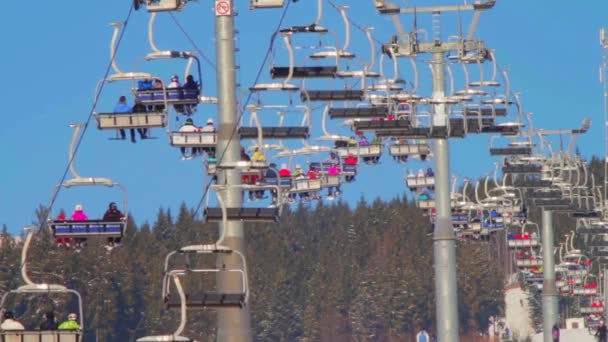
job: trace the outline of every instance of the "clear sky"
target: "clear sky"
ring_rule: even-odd
[[[103,76],[109,60],[109,44],[112,32],[108,22],[125,20],[130,1],[90,1],[77,5],[69,1],[47,1],[28,3],[7,1],[0,12],[0,41],[4,51],[0,58],[4,80],[0,93],[5,121],[0,127],[0,143],[3,161],[0,173],[0,223],[7,224],[11,232],[16,233],[34,220],[34,210],[38,205],[47,203],[66,166],[68,146],[72,132],[67,124],[85,121],[90,113],[97,83]],[[477,35],[495,50],[499,65],[509,69],[513,91],[521,92],[525,111],[534,112],[535,126],[551,129],[578,126],[585,116],[594,120],[590,132],[580,139],[579,146],[583,156],[604,155],[602,91],[598,78],[601,51],[598,41],[598,29],[608,24],[608,2],[591,0],[580,6],[577,2],[538,0],[499,0],[495,8],[482,16]],[[98,131],[92,121],[76,158],[76,165],[81,175],[111,178],[127,187],[129,196],[129,206],[137,222],[153,221],[159,207],[177,208],[182,201],[194,207],[200,198],[205,181],[200,160],[180,161],[178,151],[170,146],[165,132],[157,129],[154,133],[158,139],[136,142],[107,140],[115,133]],[[245,89],[253,83],[282,10],[248,11],[246,0],[237,0],[237,10],[239,81]],[[173,72],[182,75],[185,63],[161,61],[145,62],[142,57],[150,51],[147,41],[147,12],[139,11],[132,14],[117,56],[118,63],[125,71],[147,71],[168,79]],[[388,199],[405,192],[402,178],[406,169],[420,166],[395,164],[386,153],[378,167],[362,166],[357,182],[344,187],[344,195],[349,202],[355,202],[363,194],[368,198],[379,196]],[[489,136],[471,137],[451,142],[451,164],[453,173],[471,177],[479,176],[491,171],[493,161],[488,152]],[[188,4],[184,12],[175,14],[177,20],[210,61],[215,65],[213,12],[211,0]],[[60,193],[53,211],[63,208],[70,212],[76,203],[84,204],[91,218],[102,214],[108,202],[119,199],[117,190],[96,189],[89,191],[72,191]],[[377,41],[388,42],[395,29],[389,19],[378,15],[371,1],[336,1],[350,6],[349,15],[358,26],[375,26],[374,36]],[[193,50],[192,44],[167,14],[157,17],[156,41],[161,49]],[[291,5],[283,26],[311,24],[315,16],[316,1],[301,0]],[[109,85],[101,95],[98,110],[111,111],[118,95],[129,95],[129,83]],[[322,24],[343,35],[342,23],[335,10],[327,4]],[[365,59],[370,57],[363,33],[352,27],[352,49]],[[205,94],[215,95],[215,72],[212,65],[202,61]],[[193,120],[201,125],[207,117],[216,117],[216,108],[201,105]],[[457,32],[455,21],[446,15],[442,25],[442,35],[446,37]],[[399,76],[411,80],[413,70],[403,60]],[[321,112],[317,110],[313,116],[314,135],[320,135]],[[420,64],[422,88],[428,90],[428,67]],[[278,46],[274,53],[277,62],[285,58],[285,50]],[[428,16],[420,15],[418,23],[430,30]],[[410,4],[439,4],[447,1],[404,1]],[[350,134],[346,129],[334,125],[330,128],[337,133]],[[325,87],[340,87],[340,82],[331,80]],[[410,16],[403,21],[406,28],[412,27]],[[266,66],[261,80],[270,80]],[[465,29],[469,18],[464,15]],[[173,116],[171,126],[177,125]]]

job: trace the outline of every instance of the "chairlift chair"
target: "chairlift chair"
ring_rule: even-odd
[[[531,155],[533,151],[534,144],[529,140],[515,140],[511,139],[506,145],[497,145],[495,141],[499,139],[499,136],[492,136],[490,140],[490,155],[495,156],[522,156]]]
[[[155,109],[151,111],[122,113],[96,112],[97,102],[95,102],[94,115],[96,119],[98,129],[104,130],[107,129],[146,129],[160,127],[165,127],[167,123],[167,102],[165,96],[163,109]],[[147,73],[133,72],[124,72],[118,67],[115,56],[117,40],[123,23],[112,23],[114,30],[110,46],[110,56],[112,59],[112,67],[115,73],[98,82],[96,94],[99,94],[102,86],[105,82],[128,81],[134,82],[138,80],[154,80],[159,78]]]
[[[38,284],[30,283],[4,293],[0,303],[1,312],[7,311],[8,297],[22,295],[35,296],[45,296],[64,293],[72,295],[76,297],[80,322],[80,329],[76,330],[65,330],[45,331],[29,329],[23,330],[0,330],[0,339],[4,342],[23,342],[46,341],[69,342],[81,342],[84,328],[84,320],[82,299],[79,293],[75,290],[69,289],[62,285],[40,283]]]
[[[209,207],[205,208],[204,213],[205,220],[209,222],[246,221],[244,222],[271,222],[275,223],[279,221],[282,206],[276,205],[268,207],[243,207],[237,208],[231,207],[227,207],[220,193],[220,192],[228,187],[237,187],[243,190],[256,191],[263,189],[269,189],[276,191],[278,199],[282,198],[282,190],[280,186],[274,185],[250,185],[243,184],[239,185],[212,185],[209,190],[213,189],[217,196],[219,207]]]
[[[427,141],[418,139],[410,141],[407,139],[401,139],[397,138],[395,143],[389,146],[389,153],[392,157],[398,161],[405,162],[410,157],[415,156],[419,157],[424,162],[431,153],[432,153],[429,145]]]
[[[596,275],[590,274],[585,275],[581,287],[577,287],[572,289],[572,294],[582,296],[593,296],[598,294],[597,279]]]
[[[143,104],[151,106],[160,106],[165,105],[165,99],[168,104],[172,105],[178,114],[190,115],[194,113],[199,103],[216,104],[218,98],[202,95],[202,79],[201,64],[196,52],[192,51],[160,50],[157,46],[154,39],[154,25],[156,17],[156,13],[151,13],[148,28],[148,39],[150,47],[152,51],[145,56],[145,60],[185,59],[187,62],[184,74],[184,81],[191,73],[192,65],[196,63],[196,74],[198,78],[197,86],[193,88],[186,88],[182,87],[172,88],[165,88],[163,82],[163,89],[144,89],[138,88],[135,93],[136,96]]]
[[[122,238],[127,228],[128,209],[127,196],[127,191],[122,185],[107,178],[95,177],[81,177],[76,170],[74,162],[74,147],[80,131],[80,125],[70,125],[75,129],[69,149],[70,171],[73,177],[56,186],[52,199],[58,194],[60,190],[75,187],[116,187],[120,189],[122,193],[123,205],[123,217],[120,221],[112,222],[108,222],[101,220],[76,221],[68,220],[59,220],[53,219],[52,208],[49,208],[47,222],[48,227],[55,238],[82,238],[95,237]]]
[[[248,304],[249,290],[246,261],[244,255],[240,252],[216,243],[217,244],[187,246],[168,254],[165,261],[165,274],[163,282],[162,294],[164,303],[167,308],[184,310],[193,309],[202,309],[210,307],[221,308],[231,307],[241,308]],[[236,256],[240,261],[240,267],[234,268],[218,267],[191,268],[188,264],[183,269],[169,269],[170,258],[178,253],[186,256],[195,255],[205,256],[205,255],[225,257]],[[240,278],[240,285],[238,289],[234,289],[227,291],[220,289],[206,290],[199,293],[189,292],[187,287],[182,286],[180,279],[192,276],[197,274],[204,276],[216,276],[223,274],[227,276],[232,275]],[[172,293],[171,279],[174,281],[178,295]]]
[[[307,106],[294,106],[296,107],[281,105],[266,105],[262,106],[254,105],[250,105],[246,108],[251,112],[250,122],[250,126],[243,126],[239,128],[239,132],[241,139],[257,139],[263,143],[264,139],[308,139],[310,134],[310,108]],[[274,110],[280,117],[279,126],[262,126],[257,114],[262,110]],[[302,121],[300,126],[284,126],[285,115],[294,114],[302,114]]]

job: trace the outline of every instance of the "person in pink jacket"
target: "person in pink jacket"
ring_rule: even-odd
[[[340,194],[340,186],[334,187],[333,186],[328,188],[328,194],[327,199],[332,200],[334,199],[334,196],[336,196]],[[327,175],[330,176],[338,176],[340,172],[340,170],[337,165],[333,164],[332,163],[327,170]]]
[[[71,216],[71,220],[74,221],[88,221],[88,217],[87,216],[84,212],[83,210],[83,206],[81,204],[77,204],[74,211]],[[76,238],[74,239],[76,251],[79,252],[81,249],[86,243],[86,238]]]
[[[79,204],[75,206],[75,209],[71,216],[71,220],[74,221],[87,221],[88,219],[87,215],[84,213],[82,205]]]

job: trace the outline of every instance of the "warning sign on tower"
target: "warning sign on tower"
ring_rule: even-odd
[[[232,15],[232,8],[231,3],[227,0],[216,0],[215,3],[215,15],[218,16],[228,16]]]

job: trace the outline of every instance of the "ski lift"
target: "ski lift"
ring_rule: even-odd
[[[120,189],[122,193],[123,205],[123,216],[119,221],[107,222],[102,219],[82,221],[67,220],[67,218],[57,219],[53,219],[51,207],[49,210],[49,216],[47,220],[48,226],[55,238],[77,238],[100,237],[105,237],[113,239],[119,239],[123,237],[127,227],[128,210],[126,189],[122,185],[107,178],[93,177],[81,177],[76,170],[74,163],[74,147],[80,131],[80,125],[76,124],[69,126],[75,129],[69,149],[70,170],[73,177],[58,185],[52,197],[53,199],[63,187],[67,189],[75,187],[116,187]]]
[[[436,204],[435,199],[431,197],[431,195],[428,191],[424,190],[422,190],[416,194],[416,198],[415,203],[416,203],[416,207],[422,210],[423,210],[424,215],[429,215],[436,208]]]
[[[165,99],[168,104],[172,105],[178,114],[192,115],[196,110],[197,104],[202,103],[213,104],[217,103],[217,97],[202,96],[202,76],[200,60],[193,51],[160,50],[157,46],[154,40],[154,26],[156,13],[151,13],[148,28],[148,39],[150,47],[152,51],[145,56],[145,60],[182,59],[187,60],[184,76],[186,80],[190,77],[193,64],[196,64],[196,72],[199,82],[194,81],[183,86],[169,88],[164,86],[162,88],[154,87],[151,83],[144,87],[140,86],[135,93],[136,97],[142,104],[153,107],[165,105]]]
[[[383,150],[384,145],[381,142],[377,143],[372,143],[368,145],[360,145],[361,141],[357,146],[351,146],[335,148],[340,158],[346,159],[350,156],[354,156],[358,159],[362,159],[365,163],[369,165],[373,165],[378,164]]]
[[[579,287],[572,289],[572,294],[582,296],[594,296],[598,294],[598,288],[597,277],[593,274],[586,274],[584,278],[583,277],[582,287]]]
[[[540,231],[538,226],[536,223],[528,221],[520,227],[520,232],[513,234],[509,233],[507,236],[508,243],[508,247],[517,249],[520,248],[525,248],[536,247],[540,246]]]
[[[22,295],[33,296],[44,296],[66,294],[75,296],[77,300],[78,309],[80,320],[80,328],[76,330],[60,330],[50,331],[32,330],[28,329],[24,330],[0,330],[0,339],[4,342],[54,341],[63,342],[82,342],[84,326],[84,319],[82,301],[80,294],[76,290],[69,289],[62,285],[41,283],[37,284],[32,284],[21,285],[17,288],[4,293],[0,303],[0,312],[7,311],[9,297]]]
[[[97,122],[97,126],[99,130],[111,129],[115,130],[134,129],[146,129],[160,127],[165,127],[167,123],[167,100],[165,95],[163,100],[164,104],[162,107],[151,107],[149,111],[144,105],[140,108],[125,110],[118,113],[114,112],[106,112],[104,113],[96,111],[97,101],[95,103],[94,114]],[[112,67],[115,73],[100,81],[97,86],[96,94],[99,94],[102,86],[105,82],[126,81],[134,82],[138,80],[144,81],[157,80],[162,82],[161,79],[150,74],[137,72],[122,72],[118,66],[115,57],[117,40],[123,23],[112,23],[114,31],[110,46],[110,55],[112,59]]]
[[[168,254],[165,260],[165,269],[162,292],[163,299],[166,307],[172,309],[180,309],[184,318],[186,309],[201,309],[209,307],[224,308],[228,307],[241,308],[248,304],[249,288],[247,277],[247,266],[245,256],[240,252],[217,243],[215,244],[186,246]],[[203,277],[214,276],[240,277],[239,288],[226,291],[219,289],[202,291],[198,293],[188,292],[188,288],[181,283],[182,278],[191,277],[198,275]],[[188,261],[193,254],[203,256],[208,255],[224,258],[236,257],[239,261],[241,268],[227,268],[225,263],[220,267],[211,267],[191,268]],[[187,258],[186,266],[181,269],[169,269],[170,259],[177,254],[183,255]],[[172,280],[178,295],[172,294]]]
[[[411,191],[415,191],[419,189],[425,188],[434,189],[435,184],[435,180],[434,175],[429,175],[426,173],[421,173],[415,174],[412,172],[405,176],[406,185]]]
[[[287,49],[289,61],[289,66],[281,66],[271,65],[270,71],[272,79],[281,78],[288,80],[295,78],[335,78],[338,71],[338,67],[337,62],[340,57],[336,57],[336,64],[320,66],[295,66],[294,48],[292,44],[291,37],[295,32],[290,29],[286,31],[280,30]]]

